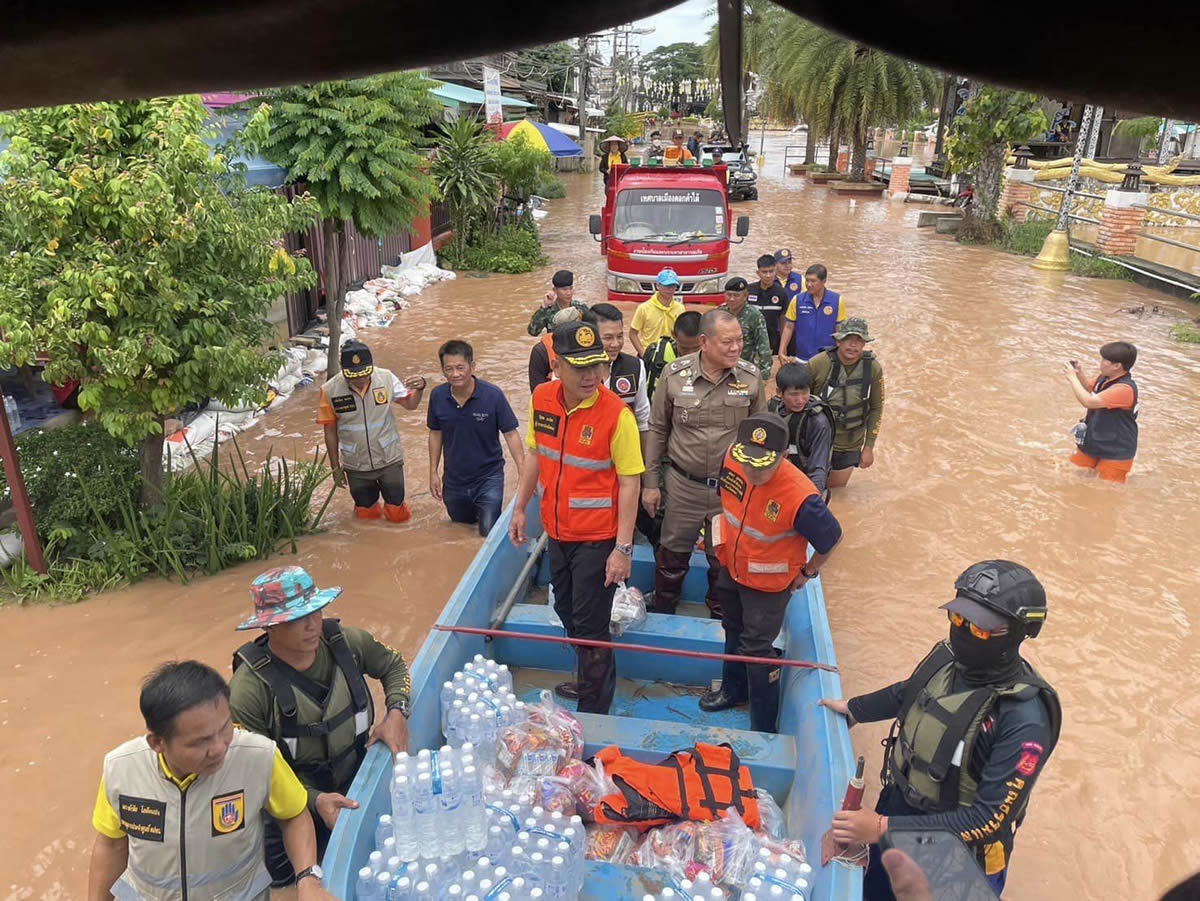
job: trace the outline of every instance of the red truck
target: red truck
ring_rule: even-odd
[[[721,303],[729,266],[730,243],[739,243],[749,232],[749,217],[737,217],[734,238],[730,236],[731,221],[726,180],[726,166],[672,167],[617,165],[612,167],[603,213],[590,215],[589,228],[607,259],[607,295],[610,302],[642,302],[654,291],[654,278],[662,268],[674,268],[682,284],[676,296],[685,303]]]

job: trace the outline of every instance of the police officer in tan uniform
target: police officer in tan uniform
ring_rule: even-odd
[[[654,611],[674,614],[694,548],[702,527],[711,535],[711,517],[722,509],[717,487],[723,457],[734,438],[739,424],[751,414],[767,411],[763,384],[757,366],[740,359],[743,346],[742,328],[734,315],[722,310],[711,310],[702,317],[699,352],[679,358],[666,367],[654,395],[646,451],[646,470],[643,480],[642,503],[652,517],[663,502],[659,485],[660,471],[665,465],[666,505],[656,568]],[[710,547],[705,546],[709,561],[709,588],[705,601],[713,618],[720,618],[720,605],[714,588],[719,567]]]

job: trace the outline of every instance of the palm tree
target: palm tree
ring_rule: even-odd
[[[775,38],[784,47],[778,59],[778,77],[796,97],[797,107],[804,112],[811,130],[815,127],[849,137],[852,147],[849,180],[863,182],[866,156],[867,131],[871,126],[908,121],[924,107],[936,105],[940,82],[935,71],[840,36],[798,18],[790,17]]]

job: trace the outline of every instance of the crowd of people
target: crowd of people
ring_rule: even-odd
[[[519,475],[508,538],[525,543],[528,505],[538,493],[556,612],[570,638],[609,640],[614,591],[630,575],[637,533],[654,549],[653,612],[675,615],[695,550],[707,556],[707,609],[723,626],[726,653],[760,661],[723,664],[720,683],[697,700],[704,712],[748,705],[752,730],[777,731],[782,677],[777,642],[792,593],[817,577],[843,536],[828,502],[832,491],[872,465],[885,407],[883,372],[866,319],[850,315],[820,262],[795,273],[789,250],[759,257],[755,279],[729,278],[723,304],[702,312],[683,307],[677,273],[664,268],[628,323],[616,305],[575,300],[573,273],[560,269],[530,319],[529,405],[523,433],[504,390],[476,376],[474,350],[465,340],[447,340],[437,352],[445,381],[431,390],[427,406],[429,489],[451,518],[487,535],[501,517],[506,446]],[[175,897],[189,885],[212,885],[212,896],[254,898],[270,887],[297,883],[301,901],[324,901],[319,860],[340,811],[358,806],[346,793],[369,744],[380,740],[395,752],[406,749],[411,685],[403,656],[367,634],[321,614],[342,589],[319,590],[305,570],[291,565],[265,572],[250,586],[254,612],[237,628],[263,633],[235,650],[232,682],[195,660],[165,665],[149,676],[139,700],[147,732],[106,755],[95,805],[89,899]],[[1022,642],[1037,637],[1047,616],[1046,591],[1031,571],[1008,560],[985,560],[962,572],[946,605],[949,631],[907,678],[867,695],[820,703],[850,723],[891,720],[880,797],[874,811],[839,811],[831,824],[835,840],[869,846],[866,898],[894,898],[879,843],[888,828],[948,829],[963,838],[995,891],[1003,890],[1015,835],[1035,780],[1057,743],[1063,714],[1055,691],[1020,655]],[[408,521],[403,446],[393,411],[419,409],[427,384],[419,374],[403,378],[377,365],[369,346],[352,340],[341,348],[341,370],[322,386],[317,411],[337,486],[347,486],[357,518]],[[1136,347],[1118,341],[1101,347],[1100,375],[1089,379],[1075,360],[1065,370],[1086,417],[1076,428],[1075,463],[1110,481],[1125,481],[1137,447]],[[618,673],[611,649],[578,646],[575,678],[555,688],[582,712],[608,713]],[[378,723],[366,678],[381,680],[388,708]],[[194,784],[203,785],[203,799],[187,803]]]

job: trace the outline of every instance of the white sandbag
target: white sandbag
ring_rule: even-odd
[[[296,386],[300,380],[299,374],[289,374],[277,379],[273,382],[273,386],[279,395],[289,395],[295,390]]]
[[[302,370],[314,373],[321,373],[326,371],[328,362],[326,350],[314,349],[307,352],[302,366]]]
[[[345,308],[346,312],[355,314],[373,312],[377,307],[378,301],[374,293],[364,290],[356,290],[347,293],[345,299]]]

